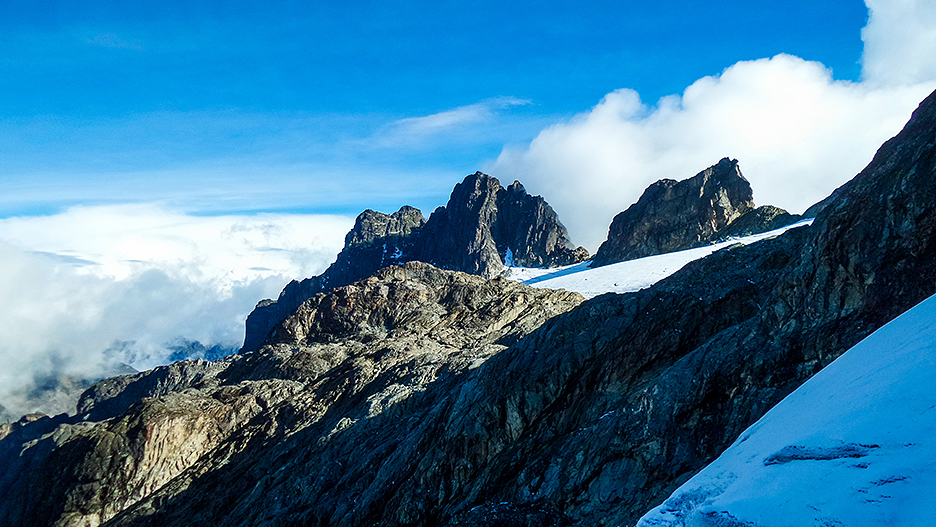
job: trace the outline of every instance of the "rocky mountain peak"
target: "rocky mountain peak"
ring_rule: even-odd
[[[391,215],[367,209],[357,217],[353,229],[346,235],[345,246],[333,264],[321,275],[288,284],[277,300],[261,302],[247,318],[244,351],[257,350],[274,328],[308,299],[321,292],[353,283],[385,267],[412,261],[428,262],[440,268],[489,277],[500,275],[506,264],[533,267],[550,267],[585,261],[589,255],[583,247],[575,248],[557,214],[541,196],[530,196],[517,180],[506,189],[492,176],[477,172],[455,185],[446,206],[437,208],[426,221],[418,209],[406,205]]]
[[[667,179],[660,180],[648,187],[638,201],[613,219],[607,240],[600,247],[593,260],[593,267],[664,253],[682,250],[700,246],[720,238],[725,227],[754,209],[753,192],[749,183],[742,175],[737,160],[726,157],[693,177],[682,181]]]
[[[408,236],[415,230],[422,226],[425,222],[421,211],[411,206],[404,206],[396,212],[390,215],[367,209],[357,217],[353,228],[345,237],[345,246],[372,244],[376,240],[391,238],[403,238]]]
[[[470,176],[456,186],[447,206],[436,210],[430,218],[421,236],[421,249],[418,259],[431,263],[445,269],[458,270],[489,277],[498,275],[506,265],[517,265],[529,267],[548,267],[571,264],[587,259],[588,253],[582,248],[576,249],[555,212],[541,196],[530,196],[517,180],[505,190],[497,179],[479,172]]]
[[[422,213],[417,209],[409,206],[405,206],[390,215],[368,209],[357,217],[353,229],[346,235],[344,248],[338,256],[335,263],[330,266],[322,276],[324,285],[344,285],[365,277],[380,268],[406,261],[413,251],[414,237],[425,223]]]

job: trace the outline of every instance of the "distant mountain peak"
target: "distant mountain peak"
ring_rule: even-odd
[[[799,218],[774,207],[755,213],[752,188],[741,172],[737,160],[725,157],[716,164],[683,181],[662,179],[649,186],[636,203],[617,215],[611,223],[607,240],[600,246],[591,265],[596,267],[638,258],[688,249],[711,243],[728,235],[727,227],[742,219],[745,226],[738,231],[747,234],[763,232],[792,223]]]
[[[505,262],[526,267],[552,267],[581,262],[589,257],[587,250],[573,245],[565,228],[552,208],[542,197],[529,195],[518,180],[505,189],[496,178],[478,171],[467,176],[455,186],[446,205],[437,208],[426,221],[418,209],[407,206],[390,215],[367,209],[357,217],[353,229],[346,235],[344,248],[330,267],[319,276],[289,283],[277,300],[261,302],[248,317],[244,351],[257,349],[275,326],[315,294],[353,283],[385,267],[411,261],[422,261],[441,268],[489,277],[497,276],[504,270]]]

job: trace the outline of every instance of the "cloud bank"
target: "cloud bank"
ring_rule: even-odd
[[[679,95],[666,96],[652,106],[643,103],[635,90],[621,89],[608,94],[589,111],[544,129],[529,145],[506,147],[486,171],[505,180],[520,179],[530,191],[544,195],[559,213],[575,241],[594,251],[605,237],[612,217],[633,203],[648,185],[661,178],[685,179],[725,157],[737,158],[744,174],[751,182],[757,204],[774,204],[798,214],[852,177],[869,162],[879,145],[898,132],[918,103],[936,87],[936,7],[917,0],[869,0],[870,19],[862,34],[865,44],[861,82],[836,81],[824,65],[788,55],[737,63],[720,74],[699,79]]]
[[[260,299],[276,296],[288,280],[317,274],[333,261],[354,219],[339,216],[279,215],[195,217],[153,206],[79,207],[55,216],[0,219],[0,299],[0,363],[0,402],[15,415],[48,408],[29,407],[24,396],[36,383],[62,374],[96,378],[123,361],[140,370],[166,362],[171,351],[165,347],[177,337],[236,348],[242,341],[244,318]]]

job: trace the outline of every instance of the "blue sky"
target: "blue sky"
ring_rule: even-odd
[[[71,205],[159,201],[195,214],[276,211],[354,214],[364,208],[393,209],[408,202],[425,210],[443,204],[452,185],[466,174],[489,166],[505,145],[527,144],[544,128],[587,110],[615,89],[632,88],[651,106],[664,95],[678,94],[700,77],[716,75],[736,62],[786,53],[825,64],[836,79],[858,81],[867,8],[858,1],[802,1],[778,2],[252,2],[5,2],[0,16],[0,217],[56,213]],[[427,127],[416,118],[454,111],[460,127]]]

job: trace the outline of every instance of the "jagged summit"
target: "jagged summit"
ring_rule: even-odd
[[[541,196],[530,196],[517,180],[505,190],[496,178],[477,172],[455,186],[448,204],[433,211],[419,237],[419,250],[415,258],[445,269],[462,271],[489,277],[499,275],[507,262],[526,267],[552,267],[584,261],[589,256],[583,248],[576,249],[554,210]]]
[[[426,221],[418,209],[407,206],[390,215],[367,209],[358,216],[353,229],[346,235],[344,248],[330,267],[319,276],[289,283],[276,301],[262,301],[248,317],[243,351],[257,350],[273,328],[315,294],[352,283],[370,275],[381,268],[410,261],[428,262],[439,268],[490,277],[500,274],[506,264],[530,267],[552,267],[585,261],[589,255],[583,247],[575,248],[556,213],[542,197],[529,195],[517,180],[505,189],[496,178],[477,171],[456,185],[446,206],[437,208]]]
[[[743,176],[736,160],[727,157],[693,177],[682,181],[667,179],[659,180],[647,188],[637,202],[616,216],[611,223],[607,240],[599,247],[591,265],[596,267],[633,259],[702,246],[729,235],[750,234],[766,231],[792,223],[799,218],[775,207],[755,210],[751,185]],[[739,221],[744,226],[730,232],[727,228]]]

